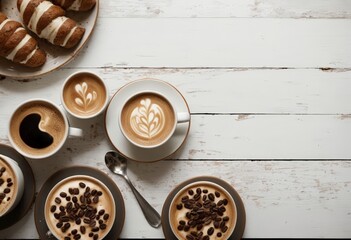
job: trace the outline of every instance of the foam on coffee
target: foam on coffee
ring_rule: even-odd
[[[15,145],[24,152],[31,155],[41,155],[49,153],[56,149],[64,140],[67,129],[64,118],[60,111],[49,103],[38,100],[26,103],[17,109],[11,119],[10,126],[10,135]]]
[[[203,239],[228,239],[235,227],[237,219],[237,213],[234,201],[228,192],[220,186],[211,182],[196,182],[185,187],[178,192],[172,201],[169,211],[169,219],[172,231],[180,239],[188,239],[187,236],[193,232],[203,235]],[[193,216],[197,216],[198,216],[197,220],[192,220]]]
[[[48,225],[53,234],[60,239],[64,239],[65,237],[70,236],[72,240],[75,235],[80,235],[80,239],[93,239],[94,235],[98,235],[94,239],[101,239],[108,234],[113,225],[115,217],[115,203],[112,195],[106,186],[98,180],[89,176],[82,175],[78,175],[66,178],[53,187],[48,196],[45,205],[45,218]],[[70,225],[66,229],[65,225]]]
[[[13,170],[9,164],[0,156],[0,216],[2,215],[14,204],[17,192],[18,184],[17,186],[16,176]]]
[[[173,109],[169,102],[163,97],[155,93],[141,93],[128,100],[121,111],[121,123],[124,133],[134,142],[143,146],[150,146],[157,145],[169,137],[169,134],[173,132],[175,121],[175,117]]]
[[[107,93],[103,83],[101,79],[94,75],[90,73],[78,73],[70,78],[66,83],[63,89],[63,100],[65,105],[69,111],[76,115],[81,116],[90,116],[95,114],[101,110],[104,106],[107,98]]]

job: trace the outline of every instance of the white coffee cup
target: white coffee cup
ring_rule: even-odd
[[[119,126],[122,133],[129,142],[138,147],[148,149],[156,148],[166,143],[174,134],[178,124],[191,121],[189,112],[178,112],[173,104],[168,100],[166,96],[159,92],[146,90],[134,94],[123,103],[119,116]]]
[[[106,108],[108,104],[109,98],[108,89],[105,83],[99,76],[94,73],[86,71],[81,71],[72,74],[66,79],[63,85],[61,92],[61,102],[66,111],[71,115],[79,119],[90,119],[95,117],[102,113]]]
[[[4,155],[0,155],[0,179],[2,179],[0,183],[0,194],[4,195],[0,198],[0,218],[11,212],[18,204],[23,196],[24,188],[24,177],[22,171],[17,162],[10,158]],[[12,179],[10,180],[7,179]]]
[[[52,102],[44,99],[31,99],[19,105],[11,116],[9,124],[9,139],[11,143],[18,152],[24,156],[34,159],[40,159],[50,157],[62,148],[68,137],[80,137],[84,135],[82,129],[70,127],[68,120],[63,110],[58,106]]]

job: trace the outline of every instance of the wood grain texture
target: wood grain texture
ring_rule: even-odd
[[[188,68],[195,67],[218,68],[234,67],[242,68],[350,68],[351,36],[351,19],[260,19],[248,18],[228,19],[190,18],[184,19],[168,18],[164,19],[152,18],[141,19],[129,18],[100,18],[89,44],[70,67],[80,68],[95,67],[157,67]],[[116,37],[105,37],[104,32],[116,31]],[[108,45],[107,53],[105,49]]]
[[[138,164],[133,162],[129,164],[129,175],[134,184],[159,212],[169,192],[179,183],[193,177],[204,175],[217,176],[229,182],[239,193],[244,201],[247,217],[247,223],[244,237],[249,238],[299,237],[316,238],[325,237],[346,238],[350,236],[351,213],[349,207],[351,180],[351,161],[334,161],[330,162],[318,161],[314,162],[302,161],[264,161],[260,162],[240,161],[207,161],[205,162],[184,160],[186,161],[163,161],[151,164]],[[154,229],[149,226],[144,218],[130,189],[122,178],[110,174],[100,158],[96,155],[86,158],[79,155],[72,157],[68,163],[63,158],[50,159],[51,164],[42,164],[37,161],[32,163],[36,176],[40,176],[53,173],[59,167],[80,164],[92,166],[104,171],[113,178],[120,189],[125,200],[126,208],[126,219],[121,238],[163,238],[162,229]],[[2,238],[23,238],[24,231],[27,238],[37,238],[32,214],[28,214],[18,225],[0,233]],[[38,186],[44,179],[38,178]],[[17,227],[21,225],[21,232]]]
[[[112,17],[116,18],[127,17],[138,18],[142,17],[163,18],[200,18],[204,17],[221,18],[235,18],[239,17],[244,18],[351,18],[351,3],[347,0],[296,0],[292,1],[286,0],[237,0],[233,1],[221,0],[195,0],[191,1],[183,0],[174,1],[168,0],[132,0],[130,1],[101,1],[102,17]]]
[[[238,114],[307,115],[324,115],[333,114],[347,117],[351,112],[351,101],[349,101],[351,85],[351,70],[291,69],[151,69],[95,68],[90,70],[103,78],[110,90],[110,95],[114,94],[122,85],[134,80],[149,77],[165,80],[178,88],[187,100],[193,114]],[[0,82],[0,102],[11,103],[11,105],[5,105],[4,115],[12,111],[9,108],[31,97],[42,97],[52,99],[56,104],[60,102],[60,90],[65,78],[78,69],[67,68],[55,72],[38,80],[27,82],[12,80],[8,79]]]

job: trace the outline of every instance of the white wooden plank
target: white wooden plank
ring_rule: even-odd
[[[165,18],[190,17],[194,18],[209,17],[238,17],[281,18],[351,18],[351,3],[347,0],[296,0],[292,1],[286,0],[238,0],[234,1],[220,0],[191,0],[193,1],[181,0],[174,1],[168,0],[133,0],[129,1],[101,1],[101,17],[152,17]]]
[[[236,19],[220,18],[167,18],[163,19],[151,18],[136,19],[126,18],[102,18],[98,21],[95,32],[84,50],[70,66],[82,68],[87,67],[106,67],[111,66],[130,67],[244,67],[265,68],[269,67],[280,68],[317,68],[321,67],[342,68],[349,68],[351,64],[350,54],[351,50],[351,30],[351,20],[343,19],[263,19],[241,18]],[[105,33],[113,31],[117,34],[113,37],[108,37]]]
[[[146,77],[151,77],[165,80],[177,87],[184,95],[188,102],[192,113],[231,113],[238,114],[242,113],[257,114],[351,114],[350,90],[351,86],[351,71],[324,71],[317,69],[285,69],[281,70],[261,69],[121,69],[110,68],[106,69],[89,69],[102,77],[110,89],[111,96],[119,88],[130,81]],[[9,79],[0,81],[0,103],[6,104],[3,113],[9,114],[12,112],[11,107],[31,97],[44,97],[59,103],[59,90],[65,78],[78,69],[62,69],[40,79],[27,83]]]
[[[351,159],[351,149],[349,145],[351,141],[351,116],[325,115],[214,115],[193,115],[191,129],[187,140],[183,147],[172,157],[175,159]],[[84,123],[75,121],[72,125],[82,127],[85,132],[85,137],[82,139],[69,139],[68,143],[69,149],[63,149],[66,158],[69,159],[71,155],[79,155],[87,158],[96,151],[96,148],[111,148],[107,141],[104,130],[102,119],[98,123],[91,122]],[[7,132],[7,125],[3,123],[0,127],[0,142],[8,143]],[[3,115],[1,115],[2,120],[7,118]]]
[[[351,234],[350,226],[351,222],[351,193],[350,189],[351,185],[351,161],[320,162],[280,161],[275,162],[267,161],[258,162],[242,161],[163,161],[152,164],[138,164],[133,162],[129,163],[129,175],[135,185],[145,197],[160,213],[168,193],[179,183],[190,178],[203,175],[210,175],[219,177],[227,181],[234,186],[242,198],[246,209],[247,219],[246,229],[244,234],[245,238],[300,238],[348,238]],[[121,238],[163,238],[162,229],[154,229],[149,226],[143,216],[131,191],[122,178],[110,174],[102,162],[101,156],[92,154],[87,164],[87,159],[77,155],[66,162],[62,157],[50,160],[50,164],[43,164],[39,160],[31,163],[37,176],[53,173],[58,168],[75,164],[81,164],[93,166],[107,173],[113,178],[123,194],[126,206],[126,218]],[[38,238],[34,225],[32,212],[21,221],[6,231],[0,232],[1,238]],[[42,185],[44,179],[38,178],[38,186]]]

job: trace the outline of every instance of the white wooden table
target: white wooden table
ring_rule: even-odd
[[[148,77],[163,79],[174,85],[182,92],[189,103],[192,115],[192,124],[187,142],[172,158],[151,164],[129,163],[129,175],[136,186],[159,212],[169,192],[179,183],[192,177],[203,175],[215,175],[231,183],[240,194],[246,207],[247,221],[244,238],[289,237],[331,237],[340,238],[351,237],[351,1],[345,0],[176,0],[131,0],[125,1],[101,0],[100,14],[94,34],[85,48],[74,61],[57,71],[35,80],[16,80],[5,78],[0,81],[0,142],[8,145],[7,124],[14,107],[23,101],[35,97],[47,98],[59,104],[60,89],[65,77],[78,70],[87,69],[99,74],[109,86],[111,95],[126,83],[139,78]],[[72,121],[84,128],[86,134],[83,139],[71,141],[60,152],[50,159],[30,161],[35,175],[38,191],[46,179],[54,172],[64,167],[82,164],[95,167],[109,174],[115,180],[125,199],[126,217],[121,238],[163,238],[163,230],[151,228],[144,218],[131,191],[122,178],[110,174],[102,161],[105,152],[112,148],[106,137],[103,126],[103,116],[96,120],[82,124]],[[38,238],[32,209],[19,223],[4,231],[0,231],[0,238]]]

